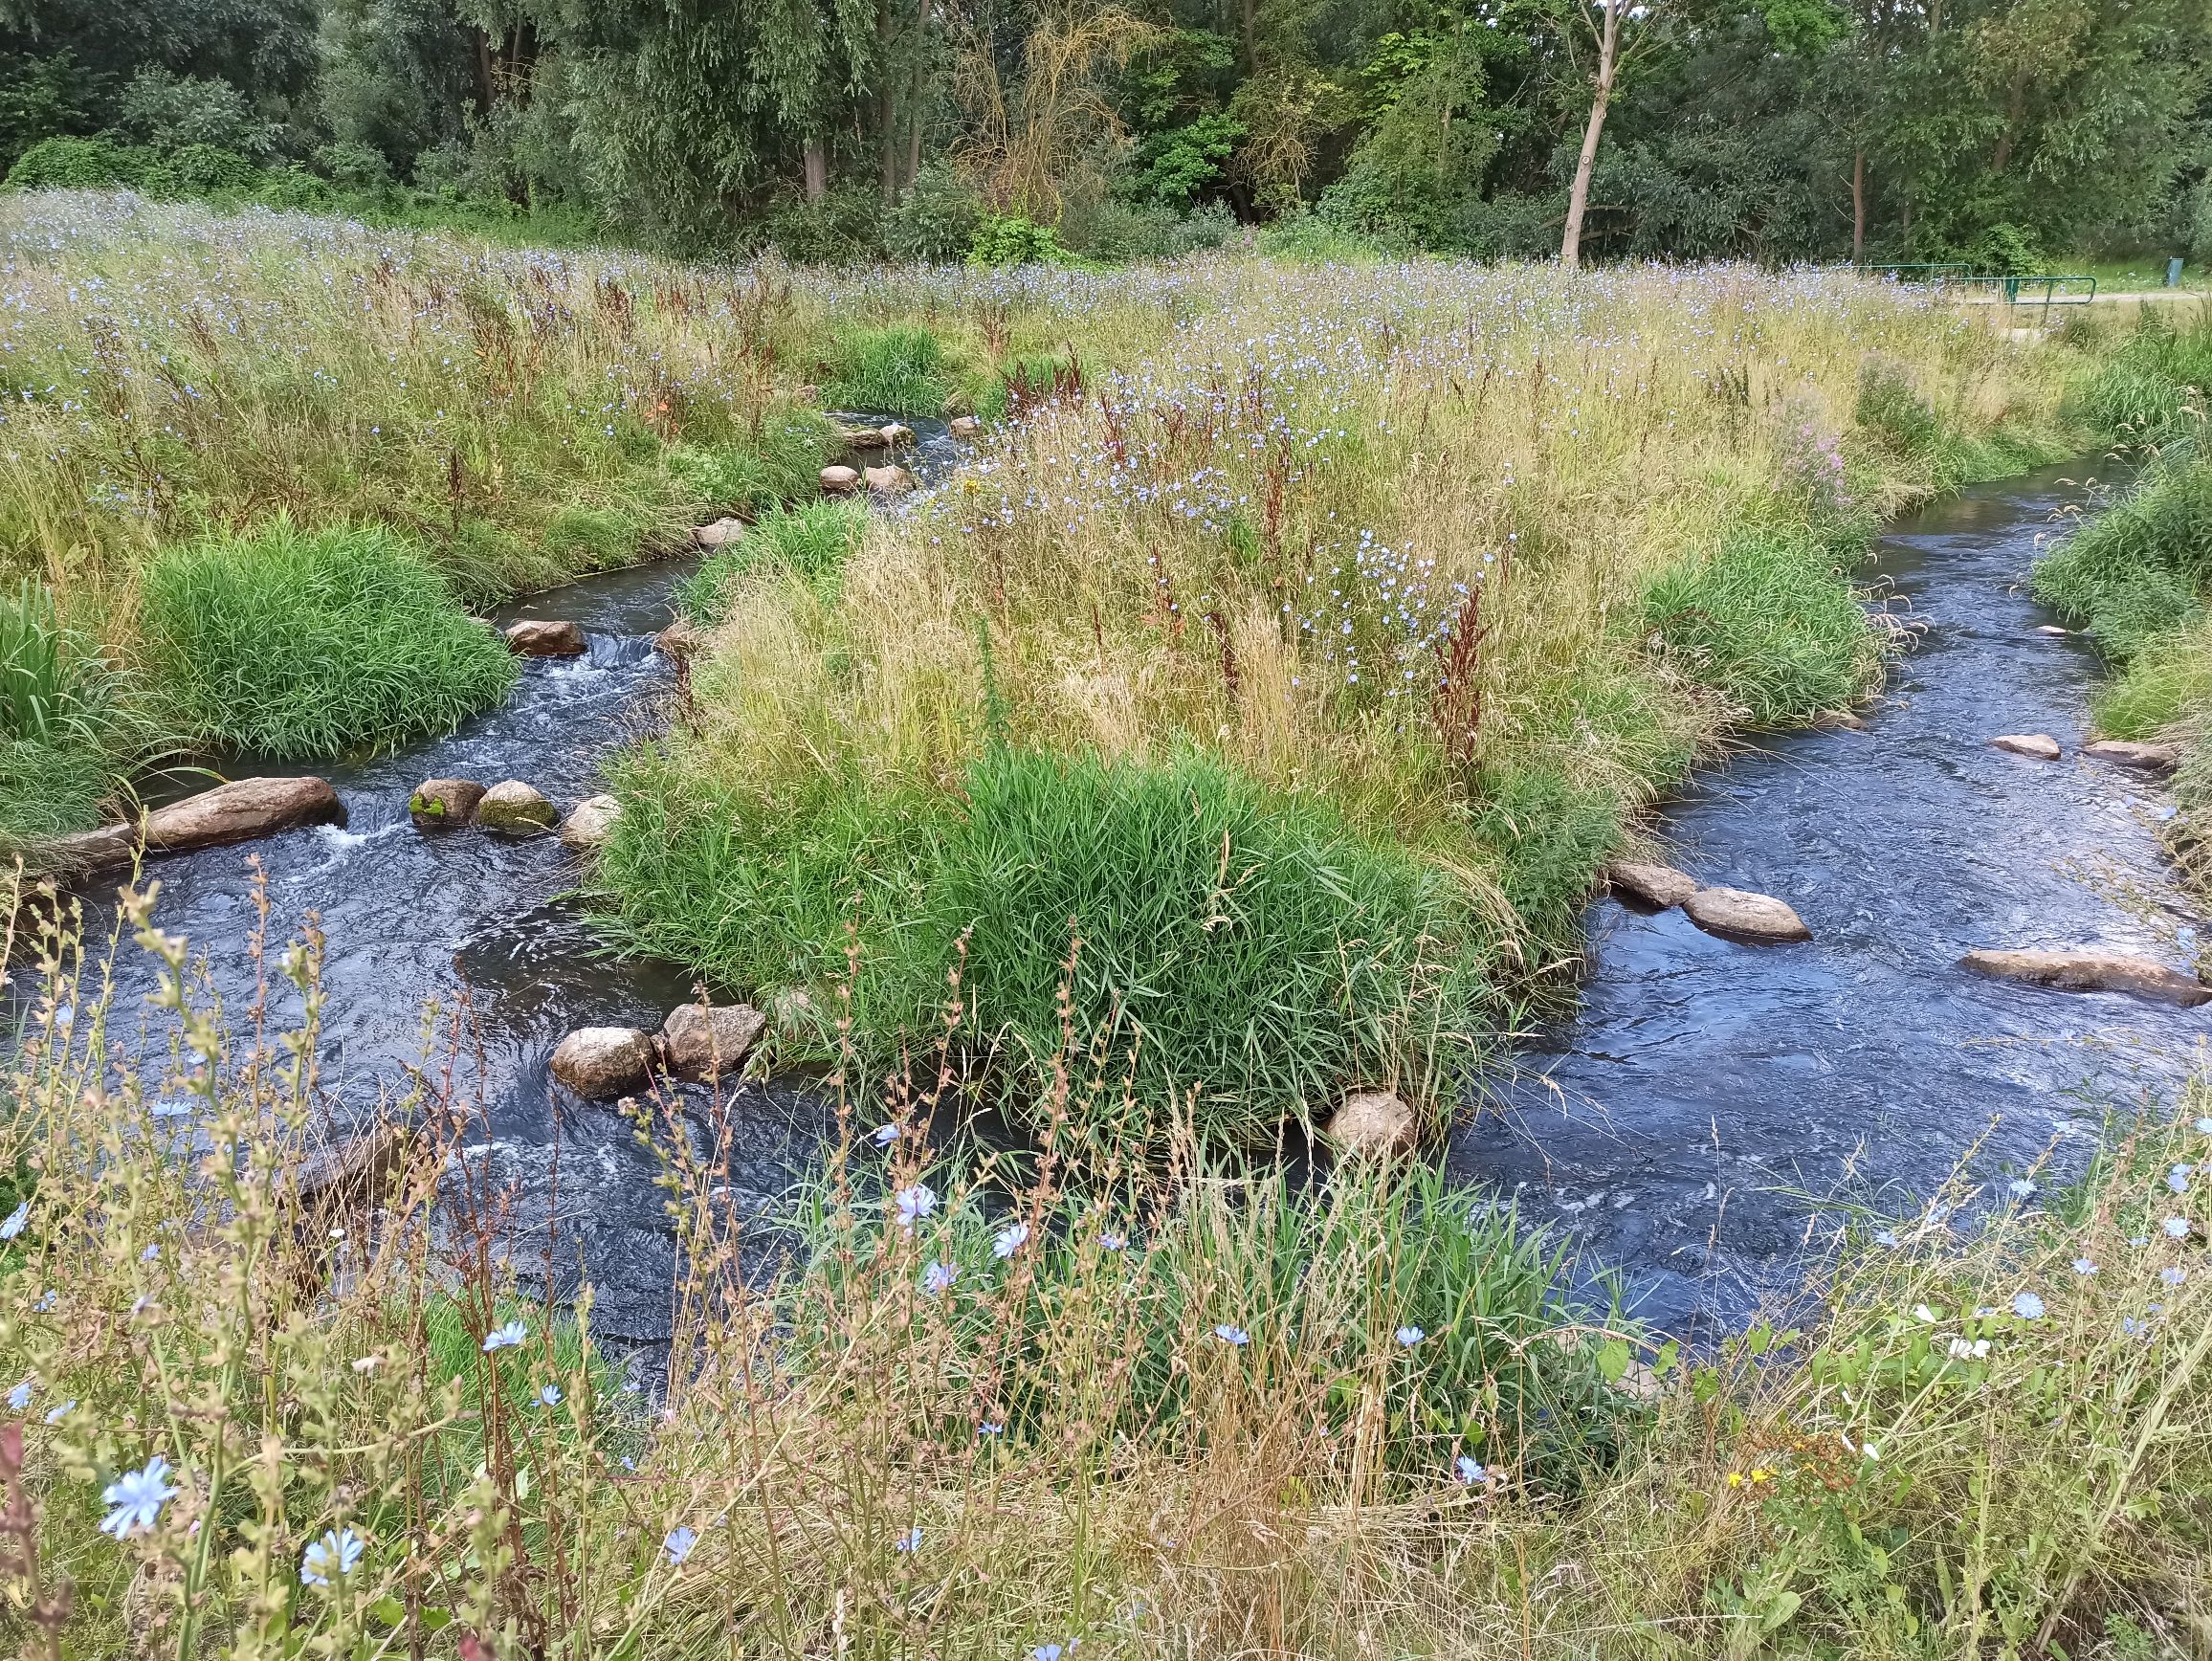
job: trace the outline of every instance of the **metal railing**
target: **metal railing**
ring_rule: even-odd
[[[1975,303],[2002,303],[2008,306],[2038,305],[2046,321],[2051,305],[2087,304],[2095,299],[2099,280],[2093,276],[2058,275],[2037,276],[1977,273],[1969,263],[1946,262],[1941,263],[1868,265],[1860,268],[1869,274],[1903,282],[1921,283],[1946,291],[1964,291],[1959,297]]]

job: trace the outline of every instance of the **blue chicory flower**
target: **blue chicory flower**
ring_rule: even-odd
[[[120,1540],[137,1533],[153,1530],[167,1500],[179,1491],[165,1481],[169,1469],[166,1458],[156,1455],[142,1470],[122,1475],[103,1489],[102,1501],[114,1508],[100,1525],[101,1531]]]

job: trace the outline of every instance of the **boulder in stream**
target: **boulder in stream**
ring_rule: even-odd
[[[896,465],[867,468],[864,475],[869,491],[878,495],[898,495],[911,488],[915,482],[913,475],[903,467]]]
[[[144,846],[149,853],[182,853],[251,840],[304,825],[345,822],[345,810],[329,783],[316,777],[255,777],[232,782],[149,812],[144,823]],[[118,824],[55,839],[42,848],[42,860],[61,869],[83,872],[129,864],[140,842],[141,827],[136,824]]]
[[[2083,755],[2150,773],[2164,775],[2173,773],[2179,767],[2180,757],[2177,747],[2161,743],[2106,740],[2084,745]]]
[[[1990,746],[2026,758],[2047,762],[2055,762],[2061,758],[2061,747],[2055,739],[2046,734],[2009,734],[1994,737],[1989,741]]]
[[[1803,941],[1812,939],[1810,930],[1790,905],[1770,896],[1728,888],[1701,888],[1682,902],[1682,909],[1691,921],[1703,931],[1738,943],[1768,945]]]
[[[2046,624],[2038,626],[2035,631],[2039,635],[2057,638],[2069,637],[2074,631],[2062,626]]]
[[[694,544],[712,551],[741,540],[748,527],[742,519],[725,516],[706,524],[695,527],[691,534]]]
[[[820,487],[827,495],[848,495],[855,492],[860,480],[860,475],[854,468],[843,465],[830,465],[821,469],[818,476]]]
[[[912,429],[900,423],[893,422],[885,425],[879,431],[885,446],[894,447],[913,445],[916,436]]]
[[[2212,991],[2192,976],[2137,955],[2090,948],[2057,950],[1976,949],[1959,959],[1960,965],[1980,975],[2015,980],[2062,991],[2114,991],[2191,1008],[2212,1000]]]
[[[659,1035],[660,1052],[669,1070],[680,1078],[705,1083],[738,1069],[765,1029],[767,1016],[748,1005],[704,1006],[689,1003],[670,1011]]]
[[[679,618],[655,634],[653,643],[655,650],[671,659],[686,658],[696,653],[704,638],[704,632],[687,619]]]
[[[885,448],[891,441],[886,435],[887,430],[882,428],[846,429],[841,434],[849,448],[864,450]]]
[[[457,778],[433,778],[423,782],[409,797],[409,814],[416,829],[426,830],[457,829],[471,823],[486,791],[485,786],[474,781]]]
[[[1349,1095],[1324,1125],[1321,1135],[1339,1159],[1391,1159],[1411,1153],[1419,1141],[1419,1119],[1410,1107],[1393,1091],[1365,1091]]]
[[[595,851],[607,842],[622,810],[620,802],[613,795],[602,794],[587,799],[578,805],[560,825],[558,834],[564,845],[579,853]]]
[[[948,426],[949,432],[956,438],[968,439],[977,436],[981,431],[982,424],[979,418],[972,414],[962,414],[951,417]]]
[[[587,642],[581,625],[571,620],[548,620],[531,619],[517,622],[504,631],[504,637],[511,652],[519,655],[537,657],[570,657],[582,655],[587,651]]]
[[[549,1065],[557,1080],[586,1099],[607,1099],[641,1089],[650,1082],[654,1062],[653,1042],[640,1030],[627,1027],[583,1028],[568,1033],[555,1049]]]
[[[1661,865],[1627,861],[1616,861],[1605,868],[1607,883],[1615,894],[1654,909],[1663,910],[1681,904],[1699,889],[1696,879],[1676,869]]]
[[[476,822],[487,830],[510,836],[536,836],[553,828],[561,818],[552,802],[535,787],[512,779],[495,786],[480,798],[476,809]]]

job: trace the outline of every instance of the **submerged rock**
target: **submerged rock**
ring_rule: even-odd
[[[949,432],[953,436],[963,439],[975,437],[981,431],[982,423],[978,417],[972,414],[962,414],[952,417],[949,423]]]
[[[827,494],[837,495],[851,494],[857,488],[860,478],[859,473],[852,467],[841,465],[830,465],[821,469],[818,476],[821,489]]]
[[[725,517],[694,528],[691,534],[694,543],[710,550],[719,548],[737,541],[745,533],[747,526],[743,520],[733,517]]]
[[[2015,980],[2062,991],[2114,991],[2187,1007],[2212,1002],[2212,990],[2191,976],[2141,956],[2089,948],[2062,950],[1976,949],[1959,959],[1960,965],[1980,975]]]
[[[2046,734],[2011,734],[1996,736],[1989,741],[1990,746],[2030,759],[2048,762],[2060,760],[2062,751],[2056,740]]]
[[[148,813],[144,823],[144,846],[149,853],[182,853],[254,839],[304,825],[345,822],[345,810],[329,783],[316,777],[254,777],[232,782]],[[90,871],[129,864],[140,842],[141,826],[119,824],[54,839],[41,850],[44,861],[68,870]]]
[[[738,1069],[766,1028],[766,1015],[747,1005],[703,1007],[691,1003],[670,1011],[658,1038],[665,1065],[678,1077],[695,1081],[708,1081]]]
[[[570,1032],[557,1045],[550,1061],[552,1076],[579,1095],[590,1099],[610,1098],[644,1088],[650,1081],[654,1060],[653,1041],[639,1029],[623,1027],[584,1028]]]
[[[1738,943],[1778,944],[1810,941],[1810,930],[1790,905],[1773,897],[1745,891],[1718,887],[1700,889],[1681,903],[1684,912],[1697,928]]]
[[[322,1145],[299,1163],[295,1177],[299,1199],[318,1208],[358,1205],[376,1199],[405,1168],[412,1148],[413,1127],[405,1121],[395,1120],[380,1123],[365,1133]]]
[[[903,467],[896,465],[867,468],[864,475],[869,491],[878,495],[894,495],[900,494],[912,487],[915,481],[912,474]]]
[[[2038,625],[2035,631],[2039,634],[2049,637],[2069,637],[2074,631],[2059,625]]]
[[[487,830],[513,836],[535,836],[554,828],[561,817],[551,801],[536,788],[519,781],[508,780],[494,786],[481,797],[476,807],[476,821]]]
[[[580,803],[560,825],[558,833],[562,842],[572,850],[583,852],[594,851],[605,844],[622,811],[620,802],[612,795],[601,794]]]
[[[424,782],[411,793],[409,802],[409,816],[416,828],[423,830],[457,829],[470,823],[487,788],[478,782],[457,778],[433,778]]]
[[[522,620],[510,626],[503,634],[509,649],[518,655],[540,657],[570,657],[584,654],[587,650],[587,642],[582,625],[570,620]]]
[[[2144,771],[2162,775],[2174,772],[2179,767],[2180,757],[2177,747],[2167,744],[2123,741],[2100,741],[2084,746],[2083,755]]]
[[[1618,860],[1605,869],[1606,879],[1614,893],[1653,908],[1663,910],[1681,904],[1699,889],[1696,879],[1676,869],[1661,865]]]
[[[1322,1136],[1339,1158],[1391,1159],[1410,1153],[1419,1142],[1419,1119],[1410,1107],[1394,1092],[1369,1091],[1349,1096],[1323,1127]]]

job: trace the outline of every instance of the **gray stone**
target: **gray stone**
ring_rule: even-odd
[[[698,546],[712,550],[719,548],[741,539],[748,528],[744,520],[734,517],[724,517],[706,524],[695,527],[691,534],[693,542]]]
[[[884,425],[879,431],[884,444],[893,448],[914,444],[915,434],[912,429],[902,424],[895,422]]]
[[[2046,624],[2037,627],[2036,631],[2040,635],[2062,638],[2070,636],[2073,631],[2064,627]]]
[[[689,657],[698,651],[704,638],[704,632],[687,619],[677,619],[654,636],[654,648],[663,654],[673,659]]]
[[[561,818],[552,802],[533,786],[510,779],[494,786],[481,797],[476,807],[476,822],[487,830],[510,836],[534,836],[552,829]]]
[[[2030,759],[2048,762],[2057,761],[2061,756],[2061,748],[2056,740],[2046,734],[2012,734],[1997,736],[1989,741],[1991,746]]]
[[[846,429],[842,435],[848,446],[853,449],[878,449],[886,447],[890,441],[887,437],[885,429],[877,428]]]
[[[567,1034],[555,1049],[549,1065],[554,1078],[586,1099],[607,1099],[640,1090],[650,1082],[654,1060],[653,1041],[635,1027],[582,1028]]]
[[[2161,776],[2171,774],[2179,767],[2180,758],[2178,748],[2167,744],[2123,741],[2100,741],[2084,746],[2083,755]]]
[[[2212,990],[2191,976],[2140,956],[2090,948],[2058,950],[1976,949],[1959,960],[1961,966],[1980,975],[2015,980],[2061,991],[2114,991],[2191,1008],[2212,1000]]]
[[[427,830],[456,829],[470,824],[486,790],[484,786],[474,781],[456,778],[433,778],[424,782],[409,795],[409,815],[418,830]]]
[[[1322,1136],[1339,1158],[1390,1159],[1410,1153],[1419,1142],[1419,1119],[1412,1110],[1395,1092],[1370,1091],[1351,1094],[1323,1126]]]
[[[148,813],[143,825],[144,846],[148,853],[179,853],[252,840],[303,825],[344,822],[346,812],[330,784],[315,777],[256,777],[234,781]],[[41,862],[71,871],[90,871],[129,864],[140,843],[141,825],[122,823],[55,839],[41,847]]]
[[[1614,892],[1656,909],[1666,909],[1681,904],[1699,889],[1698,881],[1687,874],[1668,866],[1618,860],[1607,867],[1605,874],[1609,885]]]
[[[706,1082],[739,1068],[766,1027],[766,1015],[747,1005],[703,1007],[689,1003],[669,1012],[658,1039],[665,1065],[679,1078]]]
[[[1773,897],[1727,888],[1703,888],[1681,902],[1685,915],[1701,930],[1732,941],[1750,944],[1782,944],[1811,940],[1811,932],[1792,907]]]
[[[582,655],[587,651],[587,640],[580,624],[569,620],[523,620],[509,626],[504,636],[508,647],[515,654],[537,657],[570,657]]]
[[[894,495],[900,494],[912,487],[915,481],[912,474],[903,467],[896,465],[865,468],[864,476],[869,491],[878,495]]]
[[[577,806],[561,824],[558,834],[564,845],[577,852],[594,851],[605,845],[622,810],[620,802],[611,795],[602,794],[587,799]]]
[[[962,414],[952,417],[949,423],[949,432],[954,437],[965,439],[976,437],[980,432],[982,424],[979,418],[971,414]]]
[[[831,465],[821,469],[818,476],[821,489],[828,495],[849,495],[856,490],[860,481],[860,474],[851,466]]]

